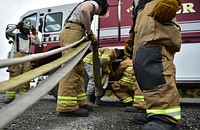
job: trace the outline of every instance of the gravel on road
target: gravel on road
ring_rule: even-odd
[[[124,111],[125,106],[115,99],[113,100],[105,101],[103,106],[96,108],[90,113],[89,117],[64,117],[58,116],[58,113],[56,111],[56,101],[53,97],[48,95],[41,99],[35,104],[27,110],[20,116],[11,122],[6,125],[2,130],[140,130],[141,126],[132,122],[133,113],[128,113]],[[182,104],[182,125],[183,129],[188,130],[200,130],[200,104],[193,105],[195,104]],[[1,105],[2,109],[7,108]]]

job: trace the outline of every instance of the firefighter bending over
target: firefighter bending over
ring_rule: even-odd
[[[17,58],[29,55],[30,53],[30,46],[33,45],[40,45],[41,43],[35,29],[29,22],[25,21],[22,21],[17,24],[17,25],[6,30],[6,34],[7,36],[12,38],[13,39],[14,49],[14,54],[13,58]],[[12,78],[24,73],[25,73],[31,70],[31,63],[29,62],[24,62],[26,63],[22,63],[15,65],[9,66],[7,70],[9,73],[10,78]],[[4,103],[7,104],[11,102],[15,99],[16,94],[18,91],[20,95],[22,95],[29,91],[30,87],[30,83],[28,82],[12,90],[7,91],[6,94],[5,98]],[[16,30],[16,29],[20,30],[16,33],[12,32]],[[32,32],[30,35],[30,31]]]
[[[87,89],[86,92],[87,96],[87,100],[88,104],[93,105],[91,106],[96,106],[101,105],[101,100],[100,100],[103,95],[103,87],[101,90],[96,87],[95,86],[94,82],[93,67],[93,54],[91,51],[83,60],[84,66],[86,71],[89,78],[89,81],[87,85]],[[107,75],[115,73],[113,71],[112,64],[115,60],[120,54],[120,51],[116,48],[117,49],[100,48],[98,50],[100,62],[100,67],[101,67],[103,72],[102,76],[103,78],[103,75]],[[92,100],[94,95],[95,95],[95,105]]]
[[[174,57],[175,53],[180,51],[181,45],[181,40],[180,27],[177,22],[175,17],[181,3],[180,0],[135,0],[134,5],[135,7],[132,33],[136,36],[132,37],[134,41],[133,56],[133,65],[136,78],[139,86],[143,93],[145,101],[147,105],[146,114],[138,113],[135,114],[133,120],[135,122],[144,124],[141,129],[144,130],[177,130],[181,129],[180,127],[181,115],[181,111],[179,98],[179,94],[176,87],[176,81],[175,77],[176,69],[174,63]]]
[[[130,112],[145,112],[146,110],[146,104],[144,100],[144,97],[138,85],[134,74],[132,60],[132,50],[133,42],[131,42],[128,38],[125,42],[124,51],[124,55],[125,53],[124,59],[120,64],[115,73],[115,78],[117,81],[113,84],[112,85],[112,89],[114,93],[119,99],[122,102],[127,104],[125,111]]]
[[[84,117],[89,116],[89,111],[92,111],[92,107],[87,105],[86,99],[86,95],[84,87],[84,68],[82,60],[81,59],[74,68],[67,74],[66,74],[60,82],[58,92],[57,105],[57,109],[56,109],[59,113],[60,116],[69,116]],[[102,16],[106,14],[109,6],[107,2],[107,0],[85,0],[85,1],[78,4],[73,10],[69,16],[66,20],[66,23],[60,33],[60,43],[62,47],[67,46],[81,39],[82,37],[87,35],[92,42],[92,44],[96,43],[96,39],[92,32],[91,28],[91,24],[94,15],[98,15]],[[75,48],[71,48],[67,50],[62,52],[62,56],[66,56],[70,55],[70,52]]]

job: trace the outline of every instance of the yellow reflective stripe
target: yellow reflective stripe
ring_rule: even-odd
[[[62,96],[58,96],[57,103],[59,104],[63,104],[67,105],[68,104],[72,105],[77,104],[77,97],[68,97]]]
[[[28,92],[20,92],[20,95],[23,95],[27,93]]]
[[[133,69],[133,67],[129,66],[131,67],[128,67],[124,70],[127,72],[134,70]]]
[[[83,63],[86,63],[93,64],[93,60],[90,59],[86,57],[83,59]]]
[[[144,96],[134,96],[134,102],[144,102]]]
[[[110,60],[110,56],[106,54],[104,54],[100,57],[103,58],[104,58],[108,60],[109,62]]]
[[[123,101],[123,103],[128,103],[133,101],[132,97],[127,97],[129,98],[125,98]]]
[[[5,98],[14,98],[16,94],[16,92],[14,91],[7,91],[5,96],[7,97]]]
[[[82,100],[86,100],[86,93],[82,93],[84,94],[79,94],[77,98],[77,100],[80,100],[78,101]]]
[[[172,117],[177,120],[181,120],[181,109],[178,105],[177,107],[170,108],[161,110],[162,109],[147,109],[147,112],[148,116],[156,115],[160,114],[164,115],[168,115],[168,116]]]
[[[99,58],[103,55],[99,52],[98,51]]]
[[[125,77],[124,75],[121,79],[122,81],[127,82],[133,84],[133,79]]]

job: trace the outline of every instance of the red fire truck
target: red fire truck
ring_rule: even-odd
[[[199,86],[200,80],[200,25],[200,5],[197,0],[182,0],[182,5],[180,9],[177,13],[177,19],[182,29],[181,31],[182,37],[182,46],[181,50],[175,57],[175,63],[177,68],[177,72],[176,77],[178,85]],[[98,38],[100,47],[118,48],[122,50],[122,54],[119,59],[117,59],[114,65],[115,69],[123,56],[123,46],[125,41],[129,35],[129,31],[131,26],[132,20],[131,16],[133,7],[132,6],[132,0],[108,0],[110,5],[110,15],[106,18],[95,17],[93,21],[92,27],[94,32]],[[64,22],[71,10],[75,7],[77,3],[62,5],[60,6],[50,7],[39,9],[31,10],[27,12],[22,16],[20,20],[25,20],[30,21],[33,26],[38,30],[42,40],[42,45],[39,47],[32,46],[31,50],[32,54],[46,52],[60,47],[59,40],[59,34],[64,24]],[[34,62],[34,67],[38,67],[42,65],[50,62],[56,59],[61,56],[61,54],[57,54],[41,60]],[[89,52],[92,50],[88,50],[88,54]]]

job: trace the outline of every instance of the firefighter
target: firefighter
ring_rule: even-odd
[[[31,26],[30,22],[24,21],[20,21],[17,25],[6,30],[6,36],[11,38],[13,39],[14,49],[14,54],[13,58],[23,57],[29,55],[30,53],[30,46],[33,45],[40,45],[41,43],[38,36],[36,32],[36,29],[32,26]],[[15,65],[9,66],[7,70],[8,73],[9,71],[9,78],[12,78],[24,73],[25,73],[31,70],[31,63],[29,62],[24,62],[26,63],[22,63]],[[22,95],[29,91],[30,87],[30,83],[28,82],[12,90],[7,91],[5,97],[4,103],[7,104],[11,102],[15,99],[16,94],[18,91],[20,95]],[[14,33],[13,30],[14,32],[17,28],[17,33]],[[30,35],[30,31],[32,32]]]
[[[132,63],[132,51],[133,41],[129,39],[128,38],[125,42],[124,50],[125,58],[120,64],[115,73],[115,78],[117,81],[113,85],[112,83],[112,88],[114,93],[123,103],[127,103],[128,105],[125,110],[127,112],[145,112],[146,108],[146,104],[144,100],[144,97],[141,91],[138,86],[134,73]],[[129,106],[130,105],[132,106]]]
[[[147,105],[146,115],[139,113],[135,114],[133,121],[137,123],[139,122],[143,122],[142,130],[176,130],[180,129],[181,115],[181,111],[179,98],[179,94],[177,90],[176,85],[175,73],[176,71],[174,63],[174,57],[175,53],[180,51],[181,46],[181,42],[180,27],[177,23],[175,17],[181,3],[180,0],[135,0],[134,7],[135,5],[133,25],[132,33],[135,36],[131,38],[134,39],[133,59],[133,63],[135,75],[140,88],[143,93],[145,101]],[[145,118],[145,122],[143,119]],[[150,120],[146,120],[147,118]]]
[[[86,99],[86,95],[84,87],[84,68],[82,60],[81,59],[74,68],[66,75],[61,80],[59,84],[57,103],[57,108],[56,110],[60,113],[57,115],[63,116],[67,116],[84,117],[89,116],[89,111],[92,111],[93,109],[91,106],[87,105]],[[96,43],[97,40],[93,33],[91,29],[91,24],[94,15],[104,16],[107,13],[109,5],[108,6],[107,0],[85,0],[77,5],[66,20],[66,23],[63,29],[61,30],[60,35],[60,43],[61,47],[66,46],[75,42],[79,40],[84,36],[87,34],[88,38],[92,41],[92,44]],[[70,52],[75,48],[70,48],[69,50],[63,51],[62,56],[66,56],[70,54]]]
[[[115,73],[115,79],[119,81],[117,81],[111,85],[114,93],[119,99],[121,101],[124,103],[129,105],[130,103],[132,106],[134,94],[135,87],[134,89],[134,82],[136,81],[133,73],[132,60],[128,57],[124,56],[123,60],[120,64]]]
[[[88,104],[93,105],[91,106],[98,107],[96,106],[101,105],[101,100],[100,100],[103,95],[103,88],[101,89],[97,89],[99,88],[95,87],[94,81],[93,68],[93,54],[92,52],[87,55],[86,56],[83,60],[84,66],[87,74],[89,78],[89,80],[87,86],[86,95],[87,93],[87,100]],[[115,73],[114,72],[112,66],[112,64],[115,60],[120,54],[120,52],[117,48],[113,49],[105,48],[99,48],[98,50],[100,62],[100,66],[102,69],[102,73],[103,71],[102,78],[103,76],[103,75],[107,75]],[[95,95],[95,104],[93,104],[92,98],[93,100],[93,95]]]

